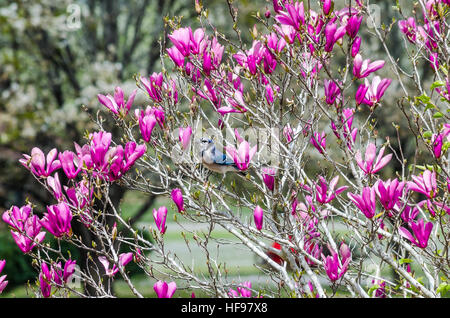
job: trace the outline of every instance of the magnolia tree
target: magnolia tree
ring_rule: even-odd
[[[213,26],[200,2],[195,2],[200,24],[197,30],[182,24],[179,19],[167,20],[170,30],[166,48],[161,49],[162,72],[148,77],[136,76],[137,89],[126,93],[118,86],[113,93],[99,92],[99,113],[92,117],[99,129],[86,134],[86,143],[67,150],[52,149],[48,154],[35,147],[19,161],[56,200],[40,218],[31,201],[4,212],[3,217],[22,252],[29,255],[40,270],[35,291],[37,296],[88,296],[69,282],[75,278],[83,285],[95,289],[99,297],[114,297],[111,283],[120,276],[135,296],[142,297],[142,292],[130,279],[126,264],[134,261],[151,280],[158,297],[176,297],[179,290],[215,297],[334,297],[342,290],[354,297],[441,297],[447,292],[449,275],[449,208],[450,175],[447,149],[450,143],[450,127],[447,109],[450,101],[449,58],[449,29],[450,0],[418,0],[411,16],[405,15],[400,5],[394,6],[404,18],[388,26],[381,26],[368,1],[349,1],[339,4],[329,0],[300,2],[274,0],[266,11],[255,16],[259,23],[251,31],[254,40],[250,48],[245,47],[237,27],[235,39],[228,38]],[[235,237],[235,243],[263,260],[256,268],[277,283],[277,288],[258,289],[249,282],[229,279],[225,264],[218,260],[215,250],[221,242],[213,238],[214,227],[221,227]],[[153,209],[154,224],[148,229],[132,228],[119,207],[113,205],[108,189],[113,183],[149,194],[171,197],[177,212],[171,217],[165,205]],[[205,230],[184,235],[187,246],[195,243],[205,255],[207,271],[199,274],[195,261],[187,265],[165,245],[166,217],[182,222],[205,224]],[[413,158],[406,158],[401,146],[398,126],[396,136],[380,136],[376,119],[379,109],[401,113],[409,128],[408,134],[415,142],[416,150]],[[59,246],[50,246],[45,240],[50,235],[90,252],[86,271],[77,271],[78,261]],[[403,68],[393,56],[386,42],[395,26],[402,32],[404,49],[411,66]],[[361,35],[369,24],[371,33],[385,51],[386,60],[372,60]],[[80,222],[99,239],[88,243],[70,230],[75,222]],[[430,68],[434,77],[432,86],[422,81],[420,65]],[[115,136],[103,129],[104,120],[112,120],[123,134]],[[148,96],[149,106],[132,105],[139,89]],[[399,100],[383,100],[384,93],[392,88],[401,91]],[[236,25],[238,11],[229,1],[230,23]],[[392,78],[380,77],[383,68],[391,70]],[[7,285],[6,275],[0,278],[0,291]],[[151,231],[152,241],[145,238],[144,231]],[[394,148],[389,139],[399,139]],[[383,178],[389,169],[394,172]]]

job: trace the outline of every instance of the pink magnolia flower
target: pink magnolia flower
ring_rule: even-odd
[[[323,154],[325,149],[326,149],[326,136],[325,132],[320,132],[322,133],[315,132],[311,138],[310,139],[311,144],[322,154]]]
[[[114,264],[110,269],[110,263],[106,256],[99,256],[98,259],[105,269],[105,274],[110,277],[113,277],[119,271],[119,267]],[[119,258],[118,263],[120,267],[124,267],[133,259],[133,255],[132,251],[127,253],[123,253],[119,255]]]
[[[416,36],[417,30],[416,23],[414,17],[410,17],[405,20],[402,20],[398,21],[398,25],[402,33],[404,33],[409,41],[412,43],[416,43]]]
[[[349,264],[351,260],[351,252],[348,246],[344,243],[342,243],[339,250],[341,258],[340,259],[337,252],[330,246],[328,247],[332,255],[325,257],[322,253],[323,265],[327,274],[329,278],[332,282],[336,281],[343,276],[346,272]]]
[[[296,2],[293,4],[285,2],[285,7],[286,11],[280,11],[278,15],[276,15],[275,20],[279,22],[280,24],[284,25],[288,25],[292,26],[296,30],[300,30],[301,25],[305,24],[305,17],[304,6],[303,2]]]
[[[332,201],[335,197],[348,188],[348,186],[344,186],[340,187],[335,190],[335,188],[339,180],[339,176],[336,176],[330,181],[329,186],[325,179],[321,176],[319,176],[319,185],[316,185],[316,200],[322,204],[326,204]]]
[[[62,267],[61,262],[55,263],[52,265],[51,269],[54,282],[59,286],[62,286],[68,282],[71,278],[75,271],[76,263],[76,261],[70,259],[65,263],[64,267]]]
[[[172,298],[172,297],[175,292],[177,288],[176,284],[177,283],[173,282],[168,283],[164,281],[159,281],[155,283],[153,287],[156,294],[158,298]]]
[[[443,144],[444,134],[440,133],[442,134],[433,134],[432,139],[431,138],[433,152],[434,156],[438,159],[440,158],[442,154],[442,150]]]
[[[341,91],[338,86],[333,80],[329,80],[325,79],[324,82],[324,90],[327,104],[332,105],[334,104],[337,99],[339,104],[342,99],[342,96]]]
[[[36,245],[44,240],[46,233],[41,231],[40,233],[41,225],[37,216],[31,216],[32,208],[28,205],[19,208],[15,206],[3,213],[2,218],[4,222],[11,226],[11,233],[16,243],[23,253],[27,253],[31,251]]]
[[[102,170],[107,163],[105,160],[106,155],[109,149],[111,143],[112,135],[111,133],[103,131],[98,131],[100,132],[95,132],[91,134],[90,151],[90,156],[92,161],[94,165],[97,169]]]
[[[79,211],[82,223],[88,226],[91,224],[93,220],[91,216],[89,211],[89,207],[92,201],[94,190],[94,186],[85,180],[84,180],[75,184],[75,186],[70,188],[66,186],[64,188],[68,199],[68,203],[72,205],[76,209]]]
[[[367,92],[369,88],[369,86],[364,85],[366,84],[361,84],[358,88],[358,89],[355,96],[356,105],[358,105],[358,106],[365,101],[365,99]]]
[[[48,213],[44,213],[44,218],[40,221],[41,225],[45,228],[56,237],[61,237],[66,234],[70,236],[71,230],[72,213],[68,205],[64,202],[60,202],[59,204],[55,205],[47,206]]]
[[[115,114],[123,117],[127,115],[132,105],[134,100],[137,93],[137,89],[133,90],[133,91],[129,97],[127,102],[125,103],[123,90],[119,87],[116,86],[114,96],[113,98],[110,94],[106,95],[98,94],[97,96],[100,103],[106,107]]]
[[[237,150],[233,146],[229,146],[225,147],[226,151],[231,157],[235,163],[239,170],[243,171],[248,169],[250,161],[251,161],[257,150],[257,145],[251,148],[249,143],[241,138],[237,130],[235,130],[235,134],[240,144]]]
[[[190,53],[190,46],[191,40],[193,37],[192,29],[190,27],[186,27],[184,28],[180,28],[173,31],[173,33],[168,35],[168,37],[174,45],[179,52],[185,57],[189,55]]]
[[[151,138],[152,132],[157,122],[156,116],[155,115],[152,111],[150,107],[147,107],[146,111],[141,111],[140,115],[138,118],[139,122],[139,126],[142,138],[147,142],[149,142]]]
[[[6,223],[15,230],[18,231],[23,231],[25,228],[25,222],[27,221],[30,216],[32,210],[31,206],[27,205],[21,207],[13,206],[8,210],[3,213],[2,218],[5,223]]]
[[[266,100],[269,105],[272,105],[274,100],[274,92],[271,85],[269,84],[267,84],[265,88],[266,88],[265,92],[265,96]]]
[[[337,27],[336,23],[332,22],[334,23],[329,23],[325,28],[325,39],[326,37],[325,50],[326,52],[330,52],[333,50],[334,44],[344,36],[346,32],[346,28],[345,26]]]
[[[181,142],[182,146],[182,147],[185,151],[189,145],[190,141],[190,138],[192,134],[192,129],[190,126],[186,127],[187,128],[181,127],[179,129],[179,141]]]
[[[54,148],[45,156],[43,152],[40,148],[34,147],[31,152],[31,156],[24,153],[24,158],[20,159],[19,162],[28,169],[30,169],[33,174],[38,177],[47,177],[53,173],[57,169],[61,168],[61,164],[59,160],[56,160],[58,155],[58,151]]]
[[[171,193],[171,197],[178,209],[178,212],[184,211],[184,204],[183,195],[181,190],[177,188],[174,188]]]
[[[332,0],[323,0],[321,1],[323,5],[322,8],[323,13],[325,16],[329,15],[330,12],[333,5],[334,5]]]
[[[427,248],[429,238],[433,227],[433,223],[429,222],[425,224],[423,219],[419,219],[417,222],[411,221],[409,225],[412,231],[412,233],[404,227],[399,227],[399,233],[408,240],[415,245],[421,248]]]
[[[304,243],[304,248],[308,255],[309,255],[317,259],[320,259],[322,252],[323,249],[318,242],[314,242],[314,240],[310,239]],[[317,265],[312,259],[305,255],[305,259],[309,266],[311,266],[316,267]]]
[[[272,191],[274,190],[275,177],[276,173],[276,169],[268,167],[263,167],[262,170],[263,181],[269,190]]]
[[[54,177],[50,176],[47,179],[47,185],[52,189],[54,197],[59,201],[62,199],[64,199],[58,173],[55,173]]]
[[[381,203],[386,210],[392,210],[396,205],[399,200],[403,195],[403,190],[406,182],[399,182],[397,178],[391,181],[390,179],[386,181],[379,180],[374,184],[374,189]]]
[[[67,150],[62,153],[59,154],[59,160],[61,164],[63,170],[66,175],[69,179],[75,179],[78,174],[81,170],[81,166],[79,164],[79,158],[71,151]]]
[[[347,194],[348,198],[355,204],[366,217],[370,219],[374,217],[376,212],[376,193],[373,187],[364,187],[361,195],[350,193]]]
[[[183,54],[175,47],[172,47],[167,49],[167,53],[170,58],[171,58],[175,65],[182,68],[184,66],[184,62],[185,58]]]
[[[353,75],[357,78],[364,78],[371,74],[372,73],[384,67],[385,61],[381,60],[378,60],[371,63],[370,59],[363,60],[361,55],[357,54],[354,59],[353,64]]]
[[[4,276],[0,276],[0,294],[1,294],[8,284],[8,281],[6,279],[7,275],[2,275]],[[0,274],[1,274],[3,270],[6,263],[6,261],[4,260],[0,260]]]
[[[293,139],[292,134],[294,133],[289,123],[283,128],[283,135],[285,138],[287,143],[290,143]]]
[[[164,205],[157,209],[159,210],[153,209],[153,214],[156,225],[159,231],[163,234],[165,233],[166,228],[165,224],[167,215],[168,212],[166,207]]]
[[[227,106],[223,106],[217,109],[217,113],[218,111],[223,117],[225,114],[232,113],[243,113],[247,111],[246,107],[247,107],[243,99],[243,95],[241,91],[237,90],[235,90],[233,96],[234,97],[229,97],[225,99]]]
[[[381,78],[377,76],[376,75],[373,79],[371,85],[366,77],[365,81],[365,85],[367,89],[366,93],[363,99],[363,103],[371,107],[375,104],[379,102],[384,94],[384,93],[391,83],[392,80],[387,78],[381,80]]]
[[[43,297],[47,298],[51,296],[51,292],[52,286],[51,284],[53,280],[54,275],[54,271],[50,270],[45,262],[42,262],[41,267],[41,271],[39,275],[39,279],[41,292]]]
[[[354,15],[353,15],[347,20],[346,31],[350,38],[352,38],[352,39],[356,37],[360,27],[363,17],[356,14]]]
[[[367,174],[372,174],[376,173],[384,167],[392,158],[392,154],[387,155],[383,157],[385,147],[382,147],[375,161],[376,151],[376,145],[370,142],[366,149],[365,158],[363,162],[360,151],[358,150],[355,156],[358,166]]]
[[[144,144],[139,145],[132,141],[129,141],[125,146],[123,163],[122,172],[126,172],[127,171],[134,165],[137,160],[145,154],[147,150],[147,146]]]
[[[407,182],[407,190],[416,192],[421,193],[431,199],[435,196],[437,192],[436,173],[426,169],[421,176],[412,176],[413,181]]]
[[[29,217],[24,221],[24,225],[23,230],[19,231],[11,231],[13,238],[20,249],[24,253],[29,253],[36,245],[41,243],[45,239],[46,232],[40,231],[41,227],[38,216],[34,215]]]
[[[264,213],[262,208],[258,205],[259,206],[256,206],[253,213],[255,225],[258,230],[261,230],[263,225],[263,215]]]
[[[354,40],[352,44],[351,51],[351,55],[354,59],[359,52],[361,43],[361,38],[357,36]]]
[[[385,281],[373,280],[372,279],[372,283],[377,286],[374,295],[375,298],[385,298],[387,297],[386,292],[386,283]]]
[[[251,290],[252,286],[251,282],[247,281],[242,283],[236,288],[238,290],[231,289],[229,290],[228,295],[232,298],[251,298]]]

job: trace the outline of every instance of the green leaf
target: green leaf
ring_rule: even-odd
[[[431,131],[427,131],[423,133],[423,137],[428,139],[432,137],[432,132]]]
[[[430,89],[433,90],[438,87],[444,86],[446,84],[442,81],[436,81],[431,85]]]
[[[436,112],[433,116],[433,118],[442,118],[443,116],[443,114],[439,112]]]
[[[407,258],[402,258],[404,259],[400,259],[399,262],[400,265],[405,264],[405,263],[408,264],[412,263],[412,260]]]

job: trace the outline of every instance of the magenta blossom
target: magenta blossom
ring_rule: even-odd
[[[408,240],[415,245],[421,248],[427,248],[429,238],[433,227],[433,223],[429,222],[425,224],[423,219],[419,219],[417,222],[411,221],[409,225],[412,231],[412,233],[403,227],[399,227],[399,233]]]
[[[333,283],[343,276],[346,272],[349,264],[351,260],[351,252],[348,246],[343,242],[340,247],[340,254],[341,258],[340,259],[338,253],[329,245],[328,248],[332,255],[325,257],[322,253],[323,265],[328,276]]]
[[[158,298],[172,298],[172,297],[175,292],[177,288],[176,284],[177,283],[173,282],[168,283],[163,281],[159,281],[155,283],[153,287],[156,294]]]
[[[263,168],[262,169],[262,174],[263,180],[265,184],[270,191],[272,191],[274,190],[274,186],[275,180],[276,170],[275,168],[265,167]]]
[[[64,199],[58,173],[55,173],[54,177],[50,176],[47,179],[47,185],[52,189],[54,197],[59,201]]]
[[[280,24],[292,26],[296,30],[300,30],[300,26],[305,23],[305,17],[304,6],[303,2],[296,2],[293,4],[285,2],[286,11],[280,11],[278,15],[277,14],[275,18]]]
[[[184,204],[183,195],[181,190],[177,188],[176,188],[172,190],[171,195],[172,200],[173,200],[177,207],[178,211],[179,212],[184,211]]]
[[[334,44],[344,36],[346,32],[346,28],[345,26],[337,27],[336,23],[332,22],[334,23],[329,23],[325,28],[325,39],[326,37],[325,50],[326,52],[330,52],[333,50]]]
[[[260,206],[256,206],[253,213],[255,225],[256,227],[259,231],[262,229],[263,223],[263,217],[264,213],[262,208]]]
[[[371,85],[366,77],[364,86],[368,88],[367,89],[365,96],[363,98],[363,103],[371,107],[380,101],[386,90],[389,86],[390,85],[392,80],[387,78],[386,78],[382,80],[379,76],[375,76],[373,79]]]
[[[67,150],[62,153],[59,154],[59,160],[61,164],[63,170],[66,175],[69,179],[75,179],[78,174],[81,170],[81,166],[79,164],[79,158],[71,151]]]
[[[24,153],[24,158],[20,159],[19,162],[28,169],[30,169],[33,174],[38,177],[47,177],[53,173],[57,169],[61,168],[61,164],[59,160],[57,160],[58,155],[58,151],[54,148],[45,156],[41,149],[34,147],[31,152],[31,156]]]
[[[326,99],[326,103],[330,105],[334,104],[337,99],[339,104],[340,103],[342,99],[341,91],[337,84],[332,80],[329,80],[325,79],[324,82],[324,91]]]
[[[369,86],[364,85],[366,84],[361,84],[358,88],[355,97],[356,105],[358,105],[358,106],[365,101],[366,95],[369,88]]]
[[[361,23],[363,18],[363,16],[356,15],[352,15],[349,19],[348,17],[346,28],[346,31],[350,38],[352,38],[352,39],[356,37],[358,32],[360,28]]]
[[[27,253],[31,251],[36,245],[44,240],[46,233],[40,231],[41,225],[37,216],[31,216],[32,208],[27,205],[20,208],[14,206],[9,210],[3,213],[2,217],[3,221],[10,225],[11,229],[11,233],[16,243],[20,249],[23,253]]]
[[[225,147],[226,151],[232,158],[239,170],[243,171],[248,169],[250,161],[251,161],[257,150],[257,145],[251,148],[249,143],[241,138],[236,129],[235,134],[240,144],[237,150],[232,146]]]
[[[376,193],[373,187],[364,187],[361,195],[350,193],[347,194],[348,198],[353,201],[353,202],[360,210],[366,217],[370,219],[374,217],[376,212]]]
[[[106,275],[110,277],[112,277],[119,271],[119,267],[114,264],[110,269],[110,263],[108,259],[104,256],[99,256],[98,259],[103,266],[104,266]],[[119,259],[118,262],[119,266],[123,268],[124,267],[133,259],[133,253],[129,252],[127,253],[123,253],[119,255]]]
[[[30,216],[32,210],[31,206],[27,205],[21,207],[13,206],[8,210],[3,213],[2,218],[5,223],[6,223],[15,230],[18,231],[23,231],[25,228],[25,222],[27,221]]]
[[[251,290],[252,286],[251,282],[249,280],[238,285],[237,290],[231,289],[229,290],[228,295],[232,298],[251,298],[252,294]]]
[[[435,196],[437,192],[436,173],[426,169],[421,176],[412,176],[413,181],[409,181],[407,184],[407,190],[416,192],[421,193],[431,199]]]
[[[187,128],[181,127],[179,129],[179,141],[181,142],[182,146],[182,147],[185,151],[189,145],[190,141],[190,138],[192,134],[192,129],[190,126],[186,127]]]
[[[321,176],[319,176],[319,185],[316,185],[316,200],[322,204],[326,204],[332,201],[335,197],[348,188],[348,186],[344,186],[340,187],[335,190],[335,188],[339,180],[339,176],[336,176],[330,181],[329,186],[325,179]]]
[[[391,181],[390,179],[386,181],[379,180],[374,184],[374,189],[381,203],[386,210],[392,210],[399,201],[403,194],[403,190],[406,182],[399,182],[397,178]]]
[[[322,154],[324,154],[324,150],[326,149],[326,136],[325,132],[320,132],[322,133],[315,132],[311,138],[310,139],[311,144]]]
[[[111,133],[103,131],[98,131],[100,132],[95,132],[91,134],[90,151],[90,156],[92,161],[94,165],[97,169],[102,170],[107,163],[105,160],[106,159],[106,155],[109,149],[111,143],[112,135]]]
[[[154,114],[154,112],[152,112],[150,107],[147,107],[146,111],[141,111],[141,112],[138,118],[139,122],[139,126],[142,138],[147,142],[149,142],[151,138],[152,132],[157,122],[157,120]]]
[[[53,280],[54,276],[54,271],[49,269],[46,263],[44,261],[41,265],[41,271],[39,275],[39,283],[42,295],[45,299],[51,296],[51,292],[52,286],[51,284]]]
[[[115,89],[114,98],[110,95],[106,95],[98,94],[97,96],[100,103],[109,109],[113,113],[122,117],[126,116],[131,108],[137,92],[137,89],[133,90],[127,102],[125,103],[123,90],[119,87],[116,87]]]
[[[406,19],[408,20],[402,20],[398,21],[398,25],[402,33],[404,33],[409,41],[412,43],[416,43],[416,38],[417,30],[416,23],[414,17],[410,17]]]
[[[443,144],[444,134],[440,133],[442,134],[433,134],[432,139],[431,138],[433,152],[434,156],[438,159],[440,158],[442,154],[442,150]]]
[[[37,216],[33,215],[24,221],[24,226],[23,231],[16,231],[12,230],[11,233],[16,243],[20,249],[24,253],[28,253],[38,244],[42,243],[46,234],[43,230],[41,233],[41,225]]]
[[[375,160],[376,152],[376,145],[370,142],[366,149],[365,158],[363,162],[360,151],[358,150],[355,156],[358,166],[367,174],[372,174],[376,173],[384,167],[392,158],[392,154],[387,155],[383,157],[385,147],[382,147],[378,155]]]
[[[64,235],[71,235],[71,229],[72,213],[69,207],[64,201],[56,205],[47,206],[48,213],[44,213],[44,218],[40,221],[43,227],[45,228],[56,237],[61,237]]]
[[[372,73],[384,67],[385,61],[381,60],[378,60],[373,62],[372,63],[370,59],[363,60],[361,55],[357,54],[354,59],[353,63],[353,75],[357,78],[361,79],[366,77]]]
[[[353,42],[352,44],[351,51],[351,55],[354,59],[356,56],[359,52],[361,43],[361,39],[360,37],[356,37]]]
[[[166,207],[164,205],[157,209],[159,210],[153,209],[153,214],[156,225],[161,234],[164,234],[166,229],[165,222],[166,222],[167,214],[168,212]]]
[[[8,284],[8,281],[6,279],[7,275],[2,275],[4,276],[0,276],[0,294],[1,294]],[[0,274],[1,274],[3,270],[6,263],[6,261],[4,260],[0,260]]]

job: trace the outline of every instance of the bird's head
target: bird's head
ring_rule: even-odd
[[[214,147],[214,141],[211,139],[206,138],[202,138],[200,139],[199,140],[199,148],[200,152],[204,152]]]

